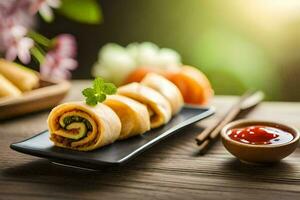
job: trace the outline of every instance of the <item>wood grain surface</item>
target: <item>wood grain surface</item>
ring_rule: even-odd
[[[33,200],[38,199],[76,199],[80,200],[91,199],[215,199],[255,199],[259,200],[290,199],[295,200],[300,199],[300,147],[290,156],[279,163],[271,166],[253,166],[242,164],[225,150],[221,143],[217,142],[208,153],[203,156],[198,155],[197,146],[194,138],[203,128],[213,122],[229,109],[236,99],[235,97],[217,96],[212,103],[218,111],[214,116],[195,125],[186,128],[179,133],[161,142],[124,166],[116,167],[106,167],[99,171],[89,171],[64,167],[55,165],[46,160],[15,152],[9,148],[10,144],[36,134],[46,128],[46,120],[49,110],[5,121],[0,122],[0,200],[21,199]],[[300,129],[300,103],[265,102],[246,116],[248,118],[270,120],[276,121],[292,125]],[[65,101],[81,99],[81,89],[88,85],[90,81],[74,81],[72,89]]]

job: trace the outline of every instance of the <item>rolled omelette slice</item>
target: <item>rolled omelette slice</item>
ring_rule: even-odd
[[[113,109],[114,111],[118,116],[120,118],[122,127],[121,126],[121,131],[120,135],[118,139],[125,139],[133,136],[142,134],[147,131],[150,130],[150,120],[147,108],[146,106],[134,100],[124,96],[118,95],[111,95],[107,97],[107,98],[103,103]]]
[[[93,107],[87,105],[83,102],[68,102],[60,105],[54,108],[50,113],[48,117],[48,125],[50,133],[50,140],[53,141],[56,146],[82,151],[88,151],[96,149],[105,145],[111,144],[118,139],[121,131],[121,122],[118,116],[111,108],[104,104],[99,104]]]
[[[154,73],[150,73],[145,76],[141,82],[141,84],[142,84],[151,88],[155,90],[161,94],[167,99],[171,106],[172,110],[172,115],[174,115],[179,112],[184,104],[183,97],[176,85],[162,76]]]
[[[16,87],[8,80],[2,75],[0,73],[0,97],[14,97],[21,96],[21,91]]]
[[[13,62],[8,61],[4,59],[0,59],[0,73],[16,86],[22,91],[29,91],[39,86],[39,78],[36,72],[30,69]]]
[[[139,83],[132,83],[119,87],[117,93],[124,96],[131,98],[143,104],[147,107],[150,118],[151,128],[156,128],[167,123],[171,118],[171,107],[169,103],[161,94],[154,90],[150,88]]]

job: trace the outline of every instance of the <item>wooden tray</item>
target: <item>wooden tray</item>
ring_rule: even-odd
[[[70,82],[66,81],[55,82],[47,80],[40,80],[40,87],[31,91],[25,92],[21,97],[16,97],[0,98],[0,120],[6,119],[34,112],[53,107],[61,101],[69,91],[71,86]]]

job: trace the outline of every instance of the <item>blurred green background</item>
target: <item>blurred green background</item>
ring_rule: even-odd
[[[80,67],[74,72],[73,78],[91,78],[90,71],[93,64],[97,59],[98,50],[106,43],[113,42],[123,45],[133,42],[151,41],[162,47],[173,48],[181,54],[184,63],[195,66],[207,74],[211,81],[216,94],[240,94],[248,88],[255,88],[262,89],[266,94],[268,100],[279,100],[300,101],[300,0],[251,0],[247,1],[241,0],[130,0],[123,1],[119,0],[99,1],[102,9],[103,19],[101,25],[91,25],[76,23],[58,15],[53,24],[40,23],[39,31],[50,37],[54,36],[59,33],[71,33],[75,35],[79,44],[78,58]]]

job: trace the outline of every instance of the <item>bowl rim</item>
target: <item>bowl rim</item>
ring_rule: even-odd
[[[276,122],[272,121],[263,120],[247,119],[239,119],[241,120],[236,120],[229,123],[223,127],[221,131],[221,135],[223,139],[235,144],[251,148],[273,148],[291,145],[292,144],[298,141],[299,141],[300,135],[298,129],[292,126],[281,123]],[[281,144],[263,145],[265,144],[258,145],[248,144],[236,141],[230,138],[227,133],[230,129],[239,125],[243,125],[241,124],[249,124],[258,125],[260,124],[265,125],[269,124],[272,128],[272,123],[273,125],[277,125],[280,127],[285,127],[291,130],[295,133],[291,133],[294,137],[292,140],[286,143]],[[279,127],[274,127],[277,128]]]

